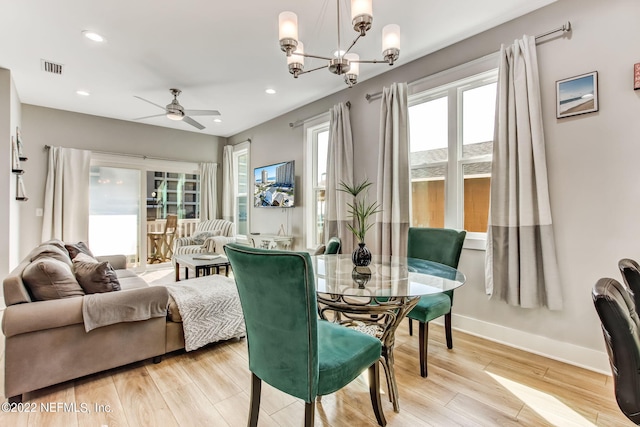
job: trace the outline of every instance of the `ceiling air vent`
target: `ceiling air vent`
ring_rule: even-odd
[[[63,66],[62,64],[58,64],[47,60],[41,59],[41,67],[43,71],[59,75],[62,75],[63,71]]]

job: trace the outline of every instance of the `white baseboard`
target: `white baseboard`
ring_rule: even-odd
[[[611,375],[611,370],[607,353],[548,338],[499,325],[459,315],[454,312],[452,316],[452,328],[476,336],[546,357],[607,375]],[[442,323],[440,318],[437,323]]]

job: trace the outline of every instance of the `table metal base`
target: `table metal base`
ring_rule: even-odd
[[[389,398],[393,405],[395,412],[399,412],[399,402],[397,385],[395,377],[393,348],[395,344],[395,332],[402,321],[418,302],[421,297],[395,297],[391,298],[371,297],[352,297],[340,295],[324,294],[318,293],[319,314],[322,319],[332,321],[374,336],[380,339],[382,343],[382,354],[380,360],[384,369],[388,387]]]

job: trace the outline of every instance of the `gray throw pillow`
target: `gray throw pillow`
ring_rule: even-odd
[[[115,271],[108,261],[100,262],[83,253],[79,253],[73,260],[73,267],[76,279],[86,294],[90,294],[117,291],[122,290]]]
[[[52,258],[65,263],[70,267],[72,266],[71,260],[67,251],[64,247],[55,244],[47,243],[43,243],[34,249],[30,254],[30,261],[33,262],[41,258]]]
[[[28,265],[24,270],[22,274],[23,281],[35,299],[40,301],[72,297],[81,296],[85,294],[75,277],[69,265],[64,262],[54,258],[44,257],[40,257]]]
[[[214,230],[216,231],[211,231],[199,232],[190,237],[192,238],[193,244],[198,245],[203,245],[205,240],[210,237],[218,236],[222,235],[220,230]]]
[[[88,255],[93,258],[94,256],[88,247],[84,242],[79,242],[75,244],[69,243],[65,243],[65,247],[67,250],[72,261],[80,252]]]

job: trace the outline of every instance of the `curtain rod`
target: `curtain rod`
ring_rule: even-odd
[[[157,160],[177,162],[190,163],[198,163],[193,161],[185,160],[181,160],[169,158],[149,156],[145,155],[135,154],[130,154],[114,152],[103,151],[93,150],[87,150],[93,153],[100,154],[121,156],[126,157],[130,157],[141,158],[144,160]],[[48,145],[44,145],[44,149],[49,149],[53,146]],[[220,163],[215,162],[216,165],[220,165]]]
[[[290,122],[289,125],[291,129],[298,127],[302,125],[306,122],[310,120],[315,119],[322,116],[323,115],[327,113],[325,112],[324,112],[311,117],[309,117],[305,119],[301,119],[294,122]],[[346,107],[350,109],[351,105],[350,101],[346,101]]]
[[[535,36],[536,41],[541,38],[545,37],[558,32],[562,32],[563,33],[572,31],[572,29],[570,21],[568,21],[560,27]],[[365,98],[368,102],[380,98],[382,94],[382,91],[371,94],[366,93]],[[425,76],[427,77],[422,77],[407,83],[408,85],[412,85],[418,83],[431,76]],[[484,57],[489,56],[488,54]],[[478,59],[485,58],[483,57]]]

